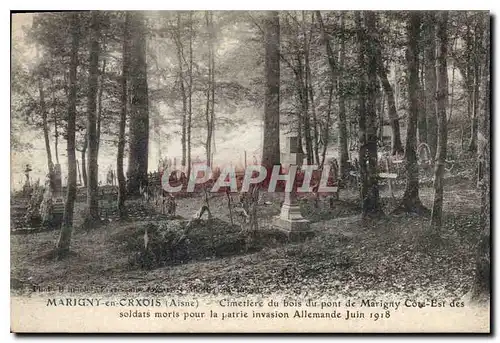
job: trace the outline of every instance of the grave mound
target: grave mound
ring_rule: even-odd
[[[238,226],[216,218],[210,219],[197,219],[187,220],[179,219],[133,224],[123,227],[110,238],[120,249],[128,254],[130,266],[148,269],[162,266],[180,264],[196,260],[205,260],[243,254],[258,251],[266,247],[275,247],[287,242],[287,236],[279,230],[271,228],[258,230],[252,234]]]

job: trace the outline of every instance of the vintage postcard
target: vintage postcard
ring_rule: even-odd
[[[11,13],[11,273],[11,331],[15,333],[139,333],[235,333],[490,333],[490,181],[491,177],[490,130],[490,13],[486,11],[340,11],[336,10],[228,11],[88,11]]]

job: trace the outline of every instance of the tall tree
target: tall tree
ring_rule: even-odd
[[[483,29],[482,25],[479,19],[476,19],[480,16],[476,15],[474,27],[472,59],[467,61],[470,64],[472,64],[473,77],[472,94],[472,107],[471,130],[471,135],[468,147],[468,151],[477,152],[477,145],[479,114],[479,105],[480,99],[479,88],[481,81],[481,56]]]
[[[349,155],[348,153],[347,134],[346,103],[345,98],[344,83],[347,73],[345,72],[346,62],[346,55],[345,12],[342,12],[340,19],[340,30],[341,30],[339,58],[338,95],[338,104],[339,108],[338,117],[338,133],[339,155],[339,174],[342,180],[345,180],[347,176]],[[334,75],[334,70],[329,63],[332,74],[332,78]],[[333,77],[332,83],[337,81]]]
[[[365,34],[362,21],[361,13],[356,10],[355,15],[356,31],[358,50],[357,58],[358,74],[358,123],[359,131],[358,135],[359,139],[359,156],[358,154],[360,168],[359,173],[360,173],[361,185],[360,193],[363,210],[363,216],[364,214],[365,200],[364,200],[367,194],[368,184],[368,174],[366,157],[367,153],[366,148],[366,82],[367,84],[366,75],[366,70],[365,51],[366,47],[365,42]]]
[[[391,141],[391,153],[394,155],[398,154],[402,154],[404,151],[401,139],[400,125],[397,110],[394,92],[388,78],[388,70],[384,63],[382,53],[382,46],[379,42],[376,47],[377,59],[377,72],[382,84],[382,87],[387,98],[388,110],[388,114],[392,132]]]
[[[99,74],[98,83],[97,107],[96,131],[97,143],[97,151],[96,155],[98,155],[101,141],[101,127],[103,120],[103,95],[105,87],[104,86],[105,82],[106,70],[107,61],[105,47],[107,46],[103,43],[103,51],[102,68]]]
[[[189,50],[188,81],[188,107],[187,130],[186,134],[187,138],[187,164],[188,166],[187,175],[191,175],[191,147],[192,125],[192,108],[193,86],[193,34],[194,36],[193,27],[193,13],[191,10],[189,13],[189,42],[188,46]]]
[[[44,139],[47,161],[48,173],[50,180],[49,186],[53,188],[55,184],[54,181],[54,167],[50,143],[50,132],[48,124],[48,113],[47,106],[45,98],[45,91],[43,82],[44,74],[46,73],[45,68],[43,62],[37,67],[39,68],[38,73],[37,80],[39,96],[39,107],[40,113],[42,120],[42,128]],[[37,46],[37,57],[40,57],[39,49]]]
[[[463,58],[458,61],[457,65],[461,73],[464,80],[464,85],[466,90],[467,106],[467,115],[469,119],[473,120],[474,81],[474,72],[472,60],[473,58],[474,43],[471,17],[468,13],[464,13],[465,19],[466,31],[464,35],[464,40],[465,50]],[[465,139],[465,124],[462,130],[462,141],[466,140]],[[475,144],[475,138],[471,138],[469,142],[469,148],[471,144]]]
[[[97,97],[98,91],[99,63],[100,43],[99,45],[100,33],[100,20],[98,11],[93,11],[91,20],[90,33],[91,37],[90,42],[88,89],[87,102],[87,126],[88,148],[88,159],[87,202],[87,221],[91,223],[99,219],[98,206],[98,150],[97,121]]]
[[[425,13],[424,37],[425,71],[425,109],[427,120],[427,143],[429,146],[431,153],[431,158],[434,159],[436,155],[438,135],[438,129],[436,107],[436,45],[435,14],[432,10]]]
[[[419,58],[418,43],[420,34],[421,14],[416,11],[410,11],[408,15],[407,30],[407,50],[406,54],[408,69],[408,86],[409,108],[408,115],[407,132],[405,148],[406,176],[406,185],[401,204],[395,211],[400,211],[413,212],[421,214],[428,214],[429,210],[423,206],[419,197],[419,171],[416,148],[417,140],[417,123],[419,111]]]
[[[305,94],[312,117],[312,124],[309,120],[309,112],[307,116],[307,127],[309,127],[309,131],[307,134],[309,141],[308,149],[310,152],[310,159],[312,165],[315,161],[319,165],[319,150],[318,141],[319,137],[318,130],[318,122],[315,105],[314,89],[312,75],[310,58],[311,50],[312,31],[313,25],[313,20],[312,18],[308,34],[308,29],[306,11],[302,11],[302,18],[304,53],[304,67],[305,79],[304,81],[306,94]],[[312,126],[312,138],[311,135],[311,124]]]
[[[434,200],[431,217],[431,227],[438,229],[442,226],[443,189],[443,184],[445,163],[447,151],[447,117],[446,112],[448,97],[448,72],[447,68],[448,46],[448,11],[442,11],[439,16],[438,36],[439,40],[439,47],[438,66],[439,72],[437,82],[437,87],[438,91],[437,98],[438,126],[438,137],[436,159],[434,175]]]
[[[183,66],[185,60],[184,51],[184,47],[182,42],[181,33],[182,26],[181,19],[181,12],[177,12],[177,25],[175,29],[172,33],[174,41],[176,45],[177,50],[178,68],[178,75],[181,93],[182,103],[182,120],[181,143],[182,151],[181,164],[183,167],[186,166],[186,161],[187,147],[186,149],[187,140],[186,136],[187,132],[188,103],[188,96],[186,91],[186,87],[185,74]]]
[[[71,34],[72,40],[70,58],[71,56],[69,75],[68,109],[67,130],[67,147],[68,169],[68,180],[66,198],[63,219],[63,223],[57,246],[57,250],[60,257],[69,251],[72,233],[74,206],[76,195],[76,164],[75,141],[76,119],[77,87],[77,83],[78,53],[80,37],[80,21],[78,12],[71,13]]]
[[[309,88],[308,76],[306,70],[308,61],[306,60],[307,50],[307,35],[301,27],[299,20],[295,15],[290,14],[294,22],[297,26],[297,35],[302,36],[304,40],[300,43],[300,39],[297,38],[296,43],[294,57],[296,59],[297,93],[300,105],[300,117],[302,121],[301,126],[305,143],[306,151],[306,159],[308,164],[313,164],[313,153],[311,131],[309,112],[310,105],[309,103],[308,86]]]
[[[418,142],[419,144],[423,143],[427,143],[427,114],[425,110],[425,95],[424,82],[425,58],[422,56],[420,59],[420,65],[418,83],[419,104],[418,109],[419,109],[418,116],[417,124],[418,132]],[[419,54],[422,54],[422,50],[423,50],[421,46],[423,42],[419,38]]]
[[[42,76],[39,74],[38,81],[40,110],[42,119],[42,125],[46,152],[47,158],[48,169],[51,181],[50,183],[51,187],[54,183],[52,182],[53,176],[53,164],[50,144],[49,131],[47,117],[47,112],[45,99],[45,95]]]
[[[481,189],[481,206],[480,223],[479,242],[477,250],[475,280],[472,290],[472,299],[476,301],[481,300],[488,299],[490,294],[491,276],[491,249],[490,245],[491,237],[491,165],[491,121],[490,102],[491,98],[490,69],[490,46],[491,42],[490,33],[490,22],[489,13],[486,13],[484,20],[484,31],[482,39],[482,46],[484,53],[484,64],[482,78],[483,113],[478,134],[478,153],[483,166],[482,178],[480,183]]]
[[[211,111],[210,115],[211,119],[211,141],[212,143],[210,159],[210,166],[213,161],[213,155],[216,151],[215,136],[215,91],[216,87],[215,76],[215,43],[216,39],[213,18],[213,11],[210,11],[210,41],[212,58],[211,59],[211,82],[210,80],[211,86]]]
[[[365,26],[362,24],[359,12],[356,13],[357,30],[359,49],[358,55],[360,69],[359,92],[359,141],[359,154],[361,186],[361,195],[363,214],[364,217],[383,214],[379,197],[377,163],[377,123],[376,100],[377,90],[378,86],[377,81],[377,71],[375,39],[376,33],[376,19],[374,11],[363,11]]]
[[[341,14],[340,22],[341,28],[341,37],[339,55],[339,68],[337,65],[334,52],[332,46],[331,41],[327,36],[325,26],[320,11],[316,11],[316,15],[321,31],[322,41],[325,46],[328,63],[332,77],[333,85],[338,83],[339,97],[338,133],[339,147],[339,173],[342,178],[346,178],[348,160],[349,160],[347,141],[347,125],[345,99],[344,88],[344,83],[346,75],[345,70],[345,64],[346,50],[345,43],[346,39],[345,34],[345,13]]]
[[[125,203],[127,193],[125,177],[123,168],[125,144],[125,134],[127,115],[127,110],[128,96],[127,91],[129,75],[129,61],[130,63],[129,49],[130,31],[129,33],[130,16],[130,12],[125,12],[125,17],[123,27],[122,59],[122,70],[120,82],[121,82],[121,104],[119,126],[118,148],[117,155],[117,165],[118,195],[118,201],[117,205],[120,217],[124,218],[126,214]]]
[[[206,26],[208,34],[208,72],[206,94],[206,102],[205,115],[207,131],[207,135],[205,143],[206,157],[206,162],[209,167],[212,163],[212,157],[214,152],[215,142],[214,131],[215,127],[215,56],[214,49],[215,35],[213,23],[213,11],[205,11]]]
[[[265,47],[265,74],[266,82],[264,112],[264,130],[263,147],[262,164],[267,168],[280,164],[280,127],[279,106],[280,100],[279,96],[280,88],[280,33],[279,12],[275,11],[269,11],[264,19]]]
[[[57,110],[57,104],[55,94],[56,93],[54,85],[53,77],[51,75],[51,85],[54,90],[52,93],[52,106],[53,110],[54,128],[54,151],[56,160],[56,164],[60,165],[58,148],[59,142],[58,121]]]
[[[128,165],[128,195],[138,195],[140,184],[145,184],[147,179],[148,165],[149,123],[148,92],[146,54],[146,31],[144,14],[141,12],[131,12],[130,17],[130,66],[129,73],[131,97],[130,110],[129,148]]]
[[[334,86],[333,82],[330,82],[328,94],[329,94],[328,98],[327,113],[326,121],[324,125],[322,133],[321,133],[324,138],[323,145],[322,156],[320,165],[320,169],[323,169],[324,164],[325,164],[327,148],[328,148],[329,139],[329,135],[331,122],[332,107],[333,97],[333,92]],[[341,178],[343,178],[343,174],[345,170],[341,171],[342,173],[339,174]],[[345,104],[344,106],[344,111],[345,109]]]
[[[88,137],[85,131],[84,135],[84,139],[81,150],[79,150],[81,153],[82,174],[84,186],[87,187],[88,178],[87,174],[87,170],[86,153],[88,145]]]

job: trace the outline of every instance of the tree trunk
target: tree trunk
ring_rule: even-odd
[[[326,155],[329,141],[329,132],[331,121],[332,106],[333,94],[333,90],[334,86],[332,81],[330,84],[329,91],[328,105],[326,122],[325,125],[322,135],[324,139],[321,163],[320,168],[322,171],[325,163]]]
[[[212,64],[211,60],[212,56],[211,48],[212,50],[210,27],[210,18],[209,13],[207,10],[205,13],[206,24],[206,28],[209,33],[208,44],[208,75],[207,79],[206,100],[205,115],[207,130],[207,135],[205,143],[206,158],[206,162],[207,166],[211,166],[211,158],[212,138],[211,111],[210,110],[211,101],[210,100],[211,96],[212,78]]]
[[[472,125],[473,117],[473,95],[474,91],[473,82],[474,84],[473,60],[474,40],[472,34],[470,19],[467,18],[465,39],[465,61],[464,65],[458,65],[464,79],[465,85],[465,89],[467,97],[467,115]],[[471,137],[467,146],[467,149],[471,148],[471,145],[474,145],[475,138]],[[465,126],[464,124],[462,137],[465,142]]]
[[[54,136],[55,140],[54,145],[54,149],[56,161],[56,164],[60,165],[59,156],[59,151],[58,147],[59,139],[57,115],[56,106],[57,106],[55,98],[55,90],[53,90],[52,93],[52,102],[54,121]],[[54,85],[53,80],[51,77],[51,83],[53,87]]]
[[[183,48],[180,31],[181,31],[181,16],[180,12],[177,12],[177,27],[175,33],[173,34],[177,50],[177,56],[179,67],[179,74],[180,84],[182,103],[182,120],[181,143],[182,151],[181,164],[183,167],[186,166],[186,156],[187,152],[186,145],[187,141],[186,137],[187,131],[187,113],[188,111],[187,98],[185,86],[185,77],[183,67]]]
[[[481,52],[480,52],[482,41],[482,28],[480,24],[476,23],[474,30],[474,39],[473,64],[473,76],[474,80],[472,89],[473,93],[473,101],[472,99],[473,108],[471,124],[471,137],[469,142],[468,149],[471,152],[477,152],[478,144],[477,145],[478,129],[479,105],[480,94],[479,93],[479,86],[481,82],[481,74],[480,61]]]
[[[436,23],[434,11],[427,11],[426,14],[424,38],[425,46],[424,50],[425,56],[425,111],[427,115],[427,143],[431,151],[431,158],[434,159],[436,155],[438,136],[438,128],[436,108]]]
[[[347,176],[349,156],[348,149],[348,142],[346,108],[344,89],[344,81],[346,76],[345,69],[345,57],[346,53],[345,40],[345,13],[341,12],[340,24],[341,26],[341,36],[339,56],[339,66],[340,72],[338,77],[338,101],[339,105],[338,120],[338,124],[339,166],[339,173],[341,180],[345,180]],[[337,80],[332,80],[332,82],[336,82]]]
[[[314,96],[314,92],[312,82],[309,87],[310,101],[312,114],[313,116],[313,143],[314,159],[316,164],[320,164],[319,145],[319,139],[320,141],[318,126],[318,121],[315,107]]]
[[[102,105],[102,101],[104,86],[104,79],[106,71],[106,57],[103,58],[102,68],[99,79],[98,101],[97,120],[97,129],[96,133],[97,139],[97,151],[96,155],[98,156],[100,146],[101,136],[101,130],[102,114],[103,110]]]
[[[186,92],[184,84],[184,76],[181,68],[179,73],[180,85],[182,101],[183,105],[182,117],[181,146],[182,152],[181,163],[182,167],[186,166],[187,144],[186,134],[187,132],[186,128],[187,124],[187,101]]]
[[[393,90],[388,80],[387,75],[384,70],[381,74],[379,71],[379,76],[382,82],[382,85],[387,98],[388,106],[388,113],[392,131],[391,146],[391,151],[393,155],[400,154],[404,152],[401,139],[400,127],[399,118],[397,112],[395,99]]]
[[[86,133],[85,136],[83,147],[81,151],[82,167],[82,175],[85,188],[88,184],[87,173],[87,169],[86,154],[88,143],[88,138]]]
[[[424,80],[424,76],[423,74],[424,68],[422,67],[420,74],[418,85],[419,100],[419,104],[418,123],[417,122],[418,130],[418,143],[427,143],[427,115],[425,109],[425,99]],[[422,64],[425,67],[425,59],[424,57]]]
[[[304,153],[303,148],[303,128],[302,130],[303,125],[303,121],[301,111],[297,111],[297,142],[298,148],[300,153]],[[300,88],[297,83],[298,88],[297,89],[298,94],[299,102],[301,101],[300,98],[301,98],[300,93],[301,92]]]
[[[192,16],[193,12],[191,10],[189,13],[189,56],[188,77],[189,81],[188,86],[188,107],[187,130],[187,162],[188,166],[187,175],[191,175],[191,137],[192,115],[192,95],[193,77],[192,73],[193,63],[193,49],[192,45],[193,37],[193,25],[192,20],[193,22]]]
[[[307,163],[310,165],[314,164],[313,139],[311,136],[311,126],[309,109],[310,109],[312,105],[309,101],[309,90],[311,86],[309,77],[310,73],[308,72],[309,66],[309,50],[306,30],[302,28],[303,44],[303,53],[301,50],[297,51],[297,59],[300,72],[303,107],[304,133],[306,148],[306,155]],[[302,21],[305,22],[305,12],[302,10]],[[302,53],[304,56],[303,69],[302,67]]]
[[[468,95],[467,96],[467,112],[468,118],[472,123],[473,111],[473,91],[469,89],[469,88],[468,86],[466,91]],[[466,141],[466,134],[467,124],[465,121],[462,126],[462,136],[461,140],[462,142],[461,146],[465,149],[469,150],[470,143],[472,139],[471,138],[467,144]],[[472,84],[470,87],[471,88],[472,88]]]
[[[81,187],[82,183],[82,178],[79,162],[77,158],[76,160],[77,173],[78,179],[77,186],[80,185]]]
[[[455,63],[453,63],[452,70],[451,89],[449,99],[449,106],[448,125],[451,121],[452,115],[453,115],[454,101],[455,81],[456,68]]]
[[[216,151],[215,136],[215,91],[216,87],[215,80],[215,52],[214,48],[215,38],[215,33],[213,23],[213,11],[210,11],[210,31],[211,39],[210,37],[211,53],[212,56],[211,61],[212,64],[211,69],[212,70],[211,77],[211,115],[210,113],[211,121],[211,133],[212,145],[210,159],[210,166],[213,162],[213,156]]]
[[[210,166],[212,141],[212,136],[210,116],[210,80],[206,91],[207,95],[206,100],[205,114],[207,130],[207,135],[205,143],[206,158],[206,162],[207,166]],[[211,78],[211,67],[209,67],[209,81]]]
[[[437,98],[438,126],[438,136],[436,160],[434,175],[434,199],[431,217],[431,227],[437,230],[441,228],[442,224],[443,192],[443,184],[445,164],[447,149],[447,119],[446,112],[448,96],[447,54],[448,40],[447,26],[448,16],[448,11],[441,11],[438,30],[439,46],[438,68],[439,72],[437,82],[437,87],[438,91]]]
[[[121,90],[121,106],[119,126],[118,153],[117,151],[117,168],[118,192],[118,203],[117,205],[120,217],[122,218],[126,216],[125,202],[127,193],[126,184],[123,166],[125,143],[125,134],[127,114],[127,104],[128,100],[127,87],[127,83],[129,76],[129,64],[130,60],[129,51],[129,41],[130,37],[129,26],[130,16],[129,12],[125,12],[125,17],[123,35],[122,60]]]
[[[264,112],[264,131],[263,144],[262,165],[267,168],[271,168],[275,165],[280,165],[280,119],[279,106],[280,100],[279,95],[280,87],[280,35],[279,12],[275,11],[268,12],[264,21],[265,39],[265,72],[266,82]]]
[[[214,43],[213,14],[209,11],[205,11],[206,27],[209,35],[208,40],[208,70],[206,107],[205,112],[207,131],[207,135],[205,143],[206,157],[207,166],[212,166],[212,161],[213,153],[215,149],[215,142],[214,133],[215,123],[214,125],[215,117],[214,109],[215,105],[215,82],[214,71],[215,67],[214,56]]]
[[[491,254],[490,250],[491,232],[491,209],[490,205],[491,193],[491,153],[490,149],[491,135],[491,125],[490,102],[491,98],[490,81],[490,46],[491,42],[490,35],[490,19],[488,13],[485,19],[485,30],[482,37],[483,43],[483,48],[485,52],[482,80],[483,96],[483,116],[480,127],[480,135],[478,141],[479,150],[478,151],[480,160],[484,166],[482,176],[480,183],[482,196],[481,201],[480,228],[478,249],[476,260],[476,268],[474,284],[472,290],[472,300],[478,301],[490,298],[491,274]]]
[[[376,94],[378,106],[377,104],[377,114],[378,112],[377,119],[377,138],[378,142],[382,143],[383,141],[383,136],[384,116],[385,102],[385,98],[382,94],[382,91],[380,85],[382,84],[379,82],[377,82],[377,92]]]
[[[363,216],[365,216],[365,209],[368,202],[364,200],[367,198],[369,186],[367,157],[368,153],[366,140],[367,136],[366,127],[366,89],[367,77],[366,72],[365,51],[366,47],[364,35],[365,35],[360,12],[356,11],[355,15],[356,31],[358,43],[358,64],[357,64],[359,72],[358,83],[358,124],[359,130],[358,134],[359,144],[359,150],[358,154],[359,164],[359,175],[361,180],[360,191],[360,196],[363,212]]]
[[[71,49],[71,58],[69,76],[68,116],[67,119],[67,146],[68,168],[68,180],[66,198],[63,219],[63,223],[57,246],[57,251],[60,257],[69,251],[72,233],[74,205],[76,197],[76,164],[75,141],[76,119],[77,87],[78,50],[80,35],[79,13],[75,12],[71,16],[71,34],[72,38]]]
[[[477,77],[478,70],[475,70],[474,74],[474,80],[475,78],[473,89],[472,109],[471,128],[471,136],[468,145],[468,151],[473,152],[477,152],[477,138],[478,126],[479,94],[479,81],[477,81]]]
[[[379,199],[377,161],[378,161],[377,150],[377,122],[376,99],[378,85],[377,84],[377,71],[375,39],[376,27],[376,20],[374,11],[363,11],[366,28],[366,33],[362,28],[360,18],[357,18],[358,24],[358,35],[362,49],[359,58],[361,70],[366,70],[366,74],[363,72],[361,79],[360,94],[361,102],[366,102],[359,108],[364,109],[364,113],[360,113],[360,165],[363,165],[360,176],[362,181],[361,190],[363,217],[382,215],[383,213]],[[365,65],[365,55],[367,63]]]
[[[40,108],[42,118],[43,130],[45,144],[45,148],[47,156],[47,163],[48,171],[50,179],[50,185],[52,186],[54,185],[53,178],[53,174],[54,166],[53,164],[51,150],[49,136],[49,131],[47,117],[47,112],[45,100],[45,93],[44,93],[42,77],[40,76],[38,79],[39,96]]]
[[[54,126],[55,134],[54,132],[55,140],[55,144],[54,149],[55,147],[55,152],[56,164],[60,164],[59,160],[58,145],[59,140],[58,139],[59,136],[58,131],[58,126],[57,117],[55,113],[54,112],[55,117],[54,118]]]
[[[312,126],[313,124],[312,133],[313,135],[312,139],[312,143],[313,156],[316,164],[320,164],[319,149],[319,145],[318,123],[315,106],[314,97],[314,89],[312,79],[312,74],[310,64],[309,49],[310,51],[310,41],[311,40],[307,41],[307,34],[304,29],[305,51],[305,62],[306,84],[306,88],[308,92],[309,102],[312,115]],[[305,22],[305,15],[303,10],[303,19]]]
[[[129,141],[128,174],[128,195],[138,195],[140,183],[145,184],[147,180],[148,164],[149,124],[148,91],[146,56],[146,44],[144,16],[141,12],[132,12],[130,15],[130,35],[131,39],[130,52],[130,67],[129,74],[131,95],[130,118]]]
[[[425,110],[427,117],[427,143],[429,146],[431,153],[431,158],[434,159],[436,155],[438,135],[438,129],[436,107],[436,44],[435,15],[433,11],[427,11],[426,14],[424,38],[425,44],[424,52],[425,54]]]
[[[406,170],[406,185],[401,205],[396,210],[396,212],[402,211],[411,212],[428,215],[430,211],[422,205],[419,196],[419,171],[416,148],[417,140],[417,125],[419,109],[418,74],[418,44],[420,21],[420,13],[416,11],[411,11],[409,15],[409,21],[407,27],[408,44],[407,57],[408,71],[409,77],[408,86],[409,106],[405,154]]]
[[[399,154],[403,154],[404,150],[402,145],[400,129],[399,116],[398,118],[396,103],[393,89],[389,81],[387,76],[388,72],[384,65],[382,55],[382,47],[379,45],[377,45],[377,69],[378,75],[382,84],[382,87],[387,98],[388,110],[388,114],[391,127],[392,131],[391,144],[391,153],[394,155]]]
[[[313,155],[311,134],[310,125],[309,115],[308,86],[307,76],[305,72],[305,66],[302,65],[302,61],[301,52],[297,50],[296,55],[298,66],[297,64],[298,76],[298,90],[299,98],[301,106],[301,113],[303,133],[305,142],[306,150],[306,160],[309,165],[313,164]]]
[[[100,45],[99,47],[100,32],[98,11],[92,12],[91,33],[89,63],[89,67],[87,107],[87,125],[88,147],[88,158],[87,205],[87,216],[86,220],[89,225],[99,219],[98,204],[98,167],[97,162],[98,154],[97,117],[97,97],[98,89],[99,61]]]
[[[394,88],[395,109],[399,110],[401,102],[402,92],[401,86],[400,84],[402,77],[402,72],[401,68],[399,64],[395,64],[394,70],[395,74],[395,80],[393,90]]]
[[[338,84],[339,96],[339,108],[338,125],[339,135],[338,139],[339,143],[339,173],[341,178],[344,179],[347,175],[349,155],[348,150],[348,145],[347,122],[344,89],[344,80],[346,76],[344,71],[345,63],[345,56],[346,52],[344,31],[345,33],[345,15],[342,11],[340,21],[341,29],[341,38],[339,56],[339,62],[340,68],[337,68],[334,54],[331,43],[326,34],[324,25],[320,11],[316,11],[316,17],[320,26],[322,39],[325,46],[326,51],[333,84]]]

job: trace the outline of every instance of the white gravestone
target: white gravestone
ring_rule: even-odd
[[[279,217],[275,218],[275,225],[286,232],[291,240],[303,239],[313,235],[313,233],[310,228],[310,222],[302,216],[297,200],[295,187],[292,187],[292,192],[286,192],[285,190],[284,200]],[[298,169],[302,164],[304,156],[298,144],[298,137],[294,136],[286,137],[286,152],[281,154],[281,162],[282,166],[289,169],[290,167],[295,165]]]

